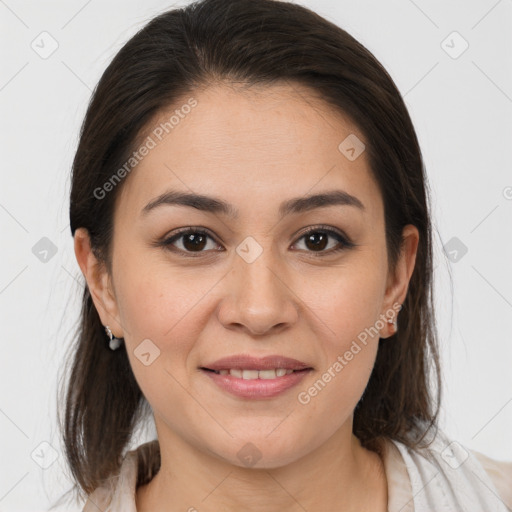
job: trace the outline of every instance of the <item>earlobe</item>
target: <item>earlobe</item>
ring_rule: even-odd
[[[86,280],[88,288],[103,325],[110,325],[113,332],[116,337],[122,337],[123,335],[119,321],[117,303],[111,287],[111,278],[104,263],[98,260],[91,248],[89,234],[85,228],[79,228],[75,231],[74,240],[74,249],[77,262]]]

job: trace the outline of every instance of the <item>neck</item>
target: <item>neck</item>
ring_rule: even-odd
[[[358,439],[351,433],[351,424],[349,432],[344,426],[321,446],[289,464],[280,467],[265,469],[239,467],[195,448],[176,435],[159,436],[160,442],[161,467],[156,476],[147,484],[138,488],[136,496],[137,512],[147,512],[156,510],[202,512],[251,510],[251,512],[319,510],[342,510],[346,512],[364,509],[378,512],[387,510],[387,482],[382,461],[377,454],[362,447]]]

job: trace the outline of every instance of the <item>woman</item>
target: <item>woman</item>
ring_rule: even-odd
[[[73,165],[70,216],[77,260],[86,280],[78,340],[68,384],[63,433],[69,464],[79,489],[89,496],[84,510],[138,511],[409,510],[505,510],[512,505],[512,463],[496,462],[447,438],[437,425],[441,394],[438,352],[432,290],[432,245],[427,183],[416,135],[399,90],[372,54],[343,30],[299,5],[269,0],[206,0],[157,16],[122,48],[101,78],[87,111]],[[158,439],[127,451],[135,427],[152,414]]]

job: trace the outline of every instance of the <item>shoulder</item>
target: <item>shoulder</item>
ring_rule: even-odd
[[[400,442],[392,441],[399,451],[409,478],[415,508],[421,509],[430,507],[436,510],[481,510],[503,512],[508,510],[512,485],[512,462],[499,462],[476,452],[449,437],[438,427],[435,434],[431,434],[425,445],[413,449]]]
[[[136,512],[135,503],[135,498],[137,486],[150,480],[158,470],[160,462],[160,455],[158,441],[154,440],[143,444],[136,448],[127,452],[124,457],[118,474],[110,476],[108,480],[101,486],[97,488],[88,496],[82,512]]]
[[[508,508],[512,510],[512,461],[500,461],[489,457],[472,449],[472,453],[473,453],[492,480],[498,492],[500,497]]]

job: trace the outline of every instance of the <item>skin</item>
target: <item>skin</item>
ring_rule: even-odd
[[[352,432],[353,412],[370,378],[380,339],[394,334],[393,326],[387,322],[337,375],[307,404],[298,403],[297,394],[311,387],[363,331],[405,298],[415,261],[419,235],[414,225],[403,228],[404,248],[394,274],[388,273],[382,197],[371,175],[365,152],[351,162],[337,147],[350,133],[367,143],[357,127],[306,89],[285,84],[243,90],[220,83],[191,94],[199,103],[135,168],[123,183],[115,208],[112,275],[94,258],[85,229],[76,230],[75,252],[103,324],[110,326],[115,336],[123,338],[134,374],[153,411],[161,451],[162,467],[150,483],[136,490],[137,510],[270,511],[387,510],[387,482],[380,456],[362,447]],[[260,356],[279,354],[299,359],[315,369],[297,386],[272,399],[252,400],[235,397],[219,389],[198,368],[219,358],[240,353]],[[141,215],[145,205],[168,189],[216,196],[240,211],[237,220],[185,206],[164,205]],[[280,201],[339,188],[359,198],[365,210],[345,205],[328,206],[278,219]],[[196,258],[153,244],[188,226],[208,229],[212,233]],[[327,246],[316,250],[302,235],[304,229],[323,224],[342,232],[357,246],[328,254],[340,243],[331,234]],[[144,339],[149,339],[160,349],[160,356],[146,367],[133,352]],[[255,239],[264,252],[249,264],[235,250],[248,235]],[[246,467],[236,453],[251,442],[262,456],[254,467]],[[195,252],[182,236],[173,243],[176,250]],[[149,128],[170,117],[162,111]]]

